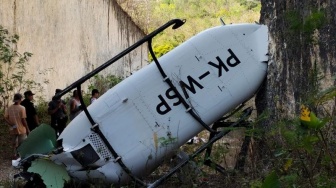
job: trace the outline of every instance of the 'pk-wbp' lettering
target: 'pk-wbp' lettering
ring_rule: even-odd
[[[218,69],[218,77],[221,77],[223,73],[222,72],[223,68],[227,73],[230,70],[229,67],[233,68],[239,64],[240,64],[240,60],[238,58],[231,49],[227,49],[230,55],[226,60],[226,64],[221,60],[219,56],[216,57],[218,64],[212,63],[214,62],[209,61],[208,64]],[[195,79],[191,76],[189,76],[191,75],[187,76],[188,84],[187,84],[181,80],[180,85],[183,91],[185,97],[186,97],[187,100],[189,97],[188,91],[194,94],[198,93],[197,92],[195,85],[196,86],[201,90],[205,87],[201,84]],[[160,101],[158,105],[156,106],[156,110],[160,115],[164,115],[172,109],[166,100],[162,95],[158,95],[158,97]],[[176,99],[176,101],[174,101],[173,106],[177,106],[177,105],[181,104],[181,101],[171,88],[170,88],[166,90],[165,95],[168,100]],[[207,76],[209,74],[207,73],[203,75]]]

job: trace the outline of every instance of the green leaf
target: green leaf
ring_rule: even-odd
[[[313,148],[313,144],[314,144],[319,141],[319,138],[316,136],[305,136],[303,139],[301,145],[302,143],[301,147],[303,148],[308,152],[312,152],[314,147]]]
[[[30,166],[27,171],[30,172],[36,173],[40,175],[43,181],[43,182],[47,187],[60,188],[64,187],[64,183],[70,180],[70,176],[68,174],[64,165],[58,165],[47,159],[37,159],[32,162],[31,168]]]
[[[267,176],[262,185],[261,188],[280,188],[280,182],[278,177],[275,171],[272,172]]]
[[[306,127],[310,129],[321,129],[324,125],[325,127],[326,123],[330,121],[330,118],[325,118],[322,120],[321,120],[318,118],[316,116],[313,112],[310,112],[309,120],[307,121],[301,119],[301,124]]]

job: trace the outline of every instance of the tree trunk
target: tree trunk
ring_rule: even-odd
[[[264,87],[258,95],[256,100],[258,114],[268,109],[270,117],[265,125],[267,126],[282,118],[298,117],[301,104],[309,103],[310,98],[317,92],[330,87],[335,86],[335,82],[336,62],[336,1],[332,0],[291,0],[261,0],[262,6],[260,23],[268,25],[269,29],[270,44],[269,48],[270,58],[270,63],[267,77]],[[328,109],[335,115],[335,100],[327,104]],[[318,78],[323,75],[323,79]]]
[[[267,173],[275,163],[268,159],[274,158],[274,151],[276,146],[282,146],[284,150],[288,149],[285,144],[284,138],[280,135],[281,130],[276,129],[278,137],[274,135],[270,138],[266,136],[270,131],[279,126],[278,122],[282,120],[289,120],[300,117],[300,108],[302,104],[309,105],[318,116],[323,117],[327,115],[335,117],[335,97],[322,105],[324,110],[316,105],[316,97],[318,93],[328,88],[335,87],[336,59],[336,1],[332,0],[261,0],[262,5],[260,23],[265,24],[269,27],[269,65],[267,77],[263,86],[256,98],[256,105],[258,114],[266,113],[266,120],[259,124],[261,128],[265,130],[265,136],[258,143],[254,145],[257,149],[253,160],[258,167]],[[288,131],[296,128],[287,121],[284,128]],[[262,164],[257,163],[262,161]]]

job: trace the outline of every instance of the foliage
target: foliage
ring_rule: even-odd
[[[205,29],[216,26],[220,24],[220,18],[222,17],[226,23],[254,22],[259,20],[261,6],[259,0],[238,0],[240,1],[232,0],[182,0],[145,0],[141,1],[135,0],[118,0],[119,4],[127,11],[136,23],[147,33],[153,31],[171,19],[186,19],[186,23],[176,31],[169,28],[162,33],[159,34],[153,41],[153,49],[157,57],[160,57],[183,42]]]
[[[175,47],[170,43],[169,42],[167,43],[156,44],[153,48],[154,53],[156,57],[159,57],[167,53],[173,49]],[[152,61],[153,61],[153,57],[150,56],[149,60]]]
[[[336,119],[332,111],[324,106],[336,99],[336,87],[332,86],[323,90],[317,86],[315,86],[319,89],[309,90],[317,93],[310,93],[312,96],[307,103],[310,108],[302,106],[301,114],[301,120],[299,114],[294,119],[284,118],[272,127],[271,131],[265,133],[265,137],[266,143],[272,157],[266,158],[272,162],[272,168],[279,178],[282,187],[334,187],[336,184],[336,178],[333,172],[336,166],[334,147],[335,139],[331,132],[334,131]],[[312,109],[316,110],[314,113]]]
[[[176,31],[168,29],[156,38],[153,42],[155,52],[160,52],[156,55],[159,57],[167,52],[170,48],[174,48],[180,44],[203,30],[220,24],[219,18],[223,17],[225,21],[229,23],[234,22],[253,22],[259,20],[259,10],[252,10],[248,11],[250,7],[241,4],[235,1],[224,1],[226,2],[215,0],[208,1],[202,0],[188,0],[184,1],[176,0],[172,0],[168,1],[154,1],[152,6],[153,10],[151,15],[156,22],[148,24],[148,31],[151,31],[157,28],[164,23],[171,19],[179,18],[182,19],[186,19],[186,23],[181,28]],[[161,13],[165,11],[165,15]],[[169,49],[165,48],[169,45]],[[244,18],[240,20],[239,18]],[[253,19],[255,20],[248,20]]]
[[[259,7],[260,5],[260,1],[256,0],[239,0],[240,4],[244,6],[249,10],[251,10]]]
[[[4,110],[9,104],[12,99],[12,97],[16,92],[20,92],[24,89],[35,89],[41,91],[42,89],[41,84],[34,81],[34,80],[27,78],[27,73],[26,68],[28,65],[28,60],[33,54],[29,52],[25,52],[22,54],[17,51],[16,46],[19,40],[19,36],[15,34],[13,35],[10,34],[7,29],[3,28],[0,24],[0,96],[1,94],[0,109]],[[45,81],[47,84],[48,80]]]
[[[48,102],[44,101],[39,102],[35,107],[37,112],[37,115],[39,118],[40,123],[50,124],[50,115],[48,113]]]
[[[101,95],[111,88],[118,84],[118,83],[122,81],[122,78],[114,75],[105,75],[107,76],[99,75],[98,74],[89,80],[90,84],[88,88],[90,92],[93,89],[98,89],[98,91],[100,92],[100,96]]]
[[[304,16],[300,15],[301,14],[297,11],[287,11],[286,14],[286,19],[288,22],[289,26],[289,30],[292,35],[294,34],[294,36],[299,34],[303,35],[304,38],[307,42],[312,43],[316,42],[315,36],[314,35],[315,31],[323,27],[327,22],[326,15],[325,11],[321,10],[315,10]]]
[[[261,187],[262,188],[280,188],[280,183],[277,175],[274,171],[270,173],[265,179]]]
[[[307,103],[310,107],[315,109],[319,106],[323,106],[324,105],[335,98],[336,94],[336,86],[331,86],[328,88],[323,90],[320,86],[325,80],[323,74],[319,69],[316,62],[314,62],[314,68],[310,70],[309,75],[308,81],[310,86],[308,92],[304,98],[307,102]]]
[[[10,35],[7,29],[0,26],[0,87],[1,101],[0,108],[6,108],[15,92],[17,92],[21,90],[25,82],[24,77],[26,74],[26,64],[29,58],[32,54],[28,52],[21,54],[16,50],[16,44],[19,39],[19,35]]]

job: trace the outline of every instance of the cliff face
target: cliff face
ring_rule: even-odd
[[[265,86],[256,99],[259,113],[264,110],[268,110],[271,116],[269,119],[276,120],[283,117],[298,117],[300,108],[300,104],[307,102],[308,98],[316,92],[335,85],[335,80],[331,77],[336,76],[336,1],[328,0],[309,0],[305,1],[297,0],[292,1],[286,0],[261,0],[262,5],[261,16],[261,23],[268,25],[270,34],[270,63],[269,70]],[[325,106],[335,114],[335,100]],[[322,75],[322,79],[318,78]]]
[[[107,61],[120,52],[144,37],[144,33],[132,22],[130,18],[117,4],[114,0],[103,0],[99,1],[81,0],[74,0],[70,1],[64,0],[51,1],[39,0],[2,0],[0,8],[0,23],[12,33],[18,34],[20,39],[16,49],[20,52],[29,52],[33,53],[33,57],[29,60],[28,73],[36,82],[43,83],[44,79],[49,79],[49,84],[43,84],[45,91],[43,94],[48,100],[54,93],[55,88],[64,88],[70,84]],[[124,77],[129,76],[131,72],[139,69],[147,63],[147,46],[142,46],[115,63],[106,70],[103,71],[104,74],[111,74]],[[41,73],[48,69],[52,70],[41,76]]]

